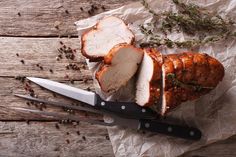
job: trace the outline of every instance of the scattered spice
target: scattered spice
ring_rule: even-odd
[[[59,26],[57,25],[54,27],[57,29],[59,29]]]
[[[83,81],[85,83],[86,83],[90,80],[88,78],[84,78]]]
[[[77,135],[80,135],[80,131],[76,131]]]
[[[107,135],[105,136],[106,140],[110,140],[109,135]]]
[[[68,139],[66,139],[67,144],[71,143],[70,142],[70,140]]]
[[[66,135],[69,135],[69,132],[66,132]]]
[[[43,67],[41,66],[39,66],[40,70],[43,70]]]
[[[98,10],[98,7],[96,5],[92,4],[91,7],[92,8],[95,10]]]
[[[19,55],[20,54],[16,53],[16,56],[19,57]]]
[[[89,16],[90,15],[94,15],[97,10],[99,9],[97,5],[96,4],[92,4],[89,10],[88,11]]]
[[[23,59],[19,61],[22,62],[20,63],[25,64],[25,61]]]
[[[26,102],[27,105],[30,106],[30,102]]]
[[[74,80],[70,80],[70,83],[73,84],[74,84]]]
[[[82,136],[82,138],[85,142],[86,141],[86,137],[84,136]]]
[[[54,148],[54,151],[59,151],[60,149],[61,148],[58,147]]]
[[[55,125],[56,129],[60,129],[59,124],[57,122]]]
[[[91,91],[91,88],[89,87],[86,88],[87,91]]]
[[[67,58],[65,59],[74,60],[75,58],[74,49],[73,51],[71,47],[67,47],[64,43],[60,41],[61,47],[58,49],[57,50],[59,53],[56,59],[59,60],[63,58],[62,55],[63,55]],[[68,37],[70,37],[69,35]]]
[[[23,84],[25,81],[26,77],[24,76],[15,76],[15,79],[21,81]]]
[[[64,11],[66,12],[64,13],[69,14],[69,11],[67,10]]]
[[[16,13],[19,15],[17,16],[21,16],[21,13],[20,12]]]
[[[38,64],[40,63],[36,64],[37,67],[41,66]]]
[[[102,10],[106,10],[105,6],[103,4],[102,7],[101,6]]]
[[[81,6],[80,9],[81,11],[85,11],[84,10]]]
[[[65,66],[68,71],[70,69],[75,70],[80,70],[80,68],[79,64],[75,63],[70,63]]]
[[[92,10],[88,10],[88,14],[91,15],[93,15],[94,12]]]
[[[53,73],[53,70],[52,69],[48,70],[51,72],[49,73]]]

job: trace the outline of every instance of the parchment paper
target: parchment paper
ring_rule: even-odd
[[[194,51],[197,51],[206,53],[218,59],[225,66],[225,76],[222,82],[210,93],[195,101],[184,103],[174,111],[167,115],[167,117],[173,117],[178,119],[184,124],[197,127],[202,131],[203,135],[202,139],[196,142],[170,137],[164,135],[149,133],[143,133],[128,129],[117,127],[108,128],[108,131],[115,156],[119,157],[127,156],[131,157],[144,156],[148,156],[169,157],[178,156],[184,153],[201,147],[217,141],[225,139],[235,134],[236,134],[236,41],[231,39],[230,40],[218,42],[214,44],[202,46]],[[81,20],[76,22],[78,32],[80,36],[85,30],[89,29],[100,19],[106,16],[116,16],[121,18],[128,24],[130,29],[135,33],[136,44],[143,40],[143,35],[139,32],[138,25],[141,24],[150,22],[152,18],[151,14],[138,2],[126,6],[97,15],[87,19]],[[191,2],[210,10],[218,12],[222,16],[231,17],[235,22],[236,18],[236,0],[195,0]],[[93,80],[97,91],[102,97],[111,100],[133,101],[135,88],[133,79],[124,87],[117,92],[111,95],[102,93],[95,79]],[[148,2],[152,8],[158,13],[170,10],[176,10],[175,5],[169,0],[152,0]],[[175,40],[184,40],[189,37],[181,33],[173,33],[168,37]],[[161,48],[160,50],[163,54],[180,52],[184,49],[167,49]],[[87,62],[90,69],[94,72],[100,63],[96,64]]]

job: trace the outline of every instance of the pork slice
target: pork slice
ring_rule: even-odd
[[[135,48],[134,46],[125,44],[119,44],[111,49],[109,53],[105,56],[103,65],[101,67],[96,73],[96,78],[98,81],[102,90],[107,93],[111,93],[116,91],[121,87],[127,84],[127,83],[136,72],[140,63],[141,62],[143,57],[143,53],[142,49]]]
[[[157,111],[158,111],[161,103],[161,90],[162,78],[161,74],[162,56],[160,52],[156,51],[153,49],[145,49],[144,52],[144,56],[139,71],[137,83],[136,88],[136,103],[140,105],[141,106],[150,106]]]
[[[113,47],[118,44],[123,43],[132,44],[134,40],[134,35],[124,22],[122,19],[112,16],[103,19],[98,22],[90,31],[86,32],[82,35],[81,40],[82,45],[81,50],[82,54],[91,61],[97,61],[102,60],[104,56],[106,56]]]

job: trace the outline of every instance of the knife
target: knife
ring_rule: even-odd
[[[25,112],[33,113],[46,116],[63,119],[69,119],[75,121],[81,121],[93,124],[107,126],[109,127],[114,126],[120,126],[136,130],[142,130],[149,131],[155,133],[165,134],[166,135],[185,139],[192,140],[198,140],[200,139],[202,135],[200,130],[196,128],[184,126],[170,124],[158,121],[159,120],[145,119],[128,119],[113,115],[108,116],[112,119],[105,122],[103,121],[86,118],[80,117],[74,115],[66,114],[52,112],[42,111],[23,108],[13,107],[11,108],[13,109]]]
[[[123,117],[137,119],[156,119],[158,115],[156,112],[149,108],[140,106],[135,103],[131,102],[117,102],[107,101],[103,100],[100,96],[93,92],[88,91],[77,88],[60,83],[46,79],[31,77],[27,77],[27,79],[39,85],[40,86],[45,88],[56,93],[67,97],[84,103],[91,106],[96,109],[101,111],[118,115],[122,115]]]

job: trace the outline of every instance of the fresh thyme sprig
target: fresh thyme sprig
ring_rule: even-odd
[[[203,32],[207,33],[212,32],[215,34],[217,33],[219,34],[223,34],[229,32],[234,22],[231,20],[224,19],[219,15],[212,14],[208,12],[205,11],[199,7],[193,4],[187,4],[179,2],[179,0],[173,0],[173,1],[177,6],[179,10],[179,12],[178,13],[168,12],[165,17],[164,21],[162,25],[163,29],[167,26],[167,29],[171,29],[175,27],[178,27],[188,34],[195,35],[195,33],[199,32]]]
[[[170,48],[176,47],[183,48],[190,48],[210,43],[213,43],[217,41],[226,39],[230,37],[236,37],[236,33],[231,31],[233,27],[234,23],[232,20],[224,19],[220,16],[205,11],[197,5],[191,4],[187,4],[183,3],[178,0],[172,0],[174,4],[176,4],[179,10],[176,13],[172,12],[167,12],[159,15],[155,11],[151,9],[148,3],[144,0],[142,0],[142,3],[146,9],[148,9],[150,13],[152,13],[154,17],[158,17],[158,21],[162,21],[161,26],[155,25],[157,21],[150,23],[148,27],[140,26],[140,29],[147,39],[147,42],[141,43],[140,46],[143,47],[157,47],[162,45],[166,46]],[[165,37],[161,37],[156,33],[155,33],[154,29],[161,30],[165,35],[169,32],[171,32],[174,30],[178,31],[182,31],[187,34],[192,35],[192,39],[185,41],[173,41]],[[159,20],[161,16],[163,19]]]
[[[153,14],[153,15],[158,17],[159,16],[155,11],[151,9],[149,5],[146,1],[147,0],[142,0],[141,2],[144,7],[152,14]]]

